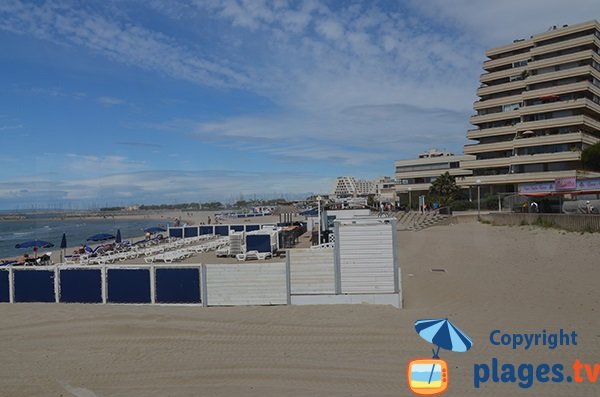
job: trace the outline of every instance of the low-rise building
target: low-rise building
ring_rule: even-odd
[[[395,190],[398,195],[413,194],[416,196],[420,194],[425,194],[428,192],[432,182],[438,177],[446,172],[455,177],[458,184],[464,178],[472,175],[472,170],[465,169],[461,163],[474,160],[476,156],[468,155],[457,155],[444,151],[439,151],[434,149],[420,154],[418,159],[402,160],[395,161]]]

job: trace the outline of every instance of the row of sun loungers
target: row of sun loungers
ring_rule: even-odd
[[[217,249],[229,243],[227,238],[215,238],[209,235],[204,235],[195,237],[179,239],[163,239],[161,244],[156,241],[146,240],[126,246],[121,246],[116,250],[104,251],[98,247],[93,252],[89,252],[85,254],[65,256],[64,261],[67,264],[85,265],[88,264],[107,264],[144,257],[145,263],[152,263],[156,261],[163,261],[166,263],[170,263],[184,259],[198,253]]]

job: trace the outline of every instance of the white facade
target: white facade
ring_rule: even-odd
[[[336,178],[336,180],[333,185],[331,193],[333,197],[349,197],[366,196],[377,193],[377,182],[363,179],[358,180],[351,176],[341,176]]]
[[[332,196],[337,197],[343,197],[356,196],[357,194],[356,180],[350,176],[340,176],[342,177],[337,177],[332,189]]]
[[[396,191],[400,194],[405,194],[411,191],[418,192],[424,192],[429,190],[432,181],[446,172],[455,177],[458,184],[464,178],[472,175],[473,171],[463,168],[463,162],[475,160],[475,156],[469,155],[455,155],[445,152],[435,152],[435,155],[428,155],[420,154],[418,159],[404,160],[395,161],[395,167]],[[432,154],[432,150],[428,153]]]

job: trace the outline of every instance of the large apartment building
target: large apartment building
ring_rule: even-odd
[[[487,187],[493,192],[515,192],[518,184],[524,183],[553,181],[564,178],[586,178],[599,176],[581,171],[580,160],[582,150],[600,140],[600,25],[597,20],[570,26],[552,27],[549,31],[486,51],[487,60],[483,64],[484,73],[480,76],[481,85],[477,91],[479,100],[474,103],[476,114],[469,120],[476,128],[467,131],[467,138],[477,142],[465,145],[464,153],[475,157],[460,163],[462,167],[472,170],[473,174],[457,182],[464,186],[480,184]]]

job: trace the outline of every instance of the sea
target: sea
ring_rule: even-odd
[[[40,252],[52,251],[59,252],[62,235],[66,233],[67,247],[76,247],[86,243],[95,244],[86,241],[90,236],[100,233],[107,233],[115,235],[119,229],[123,240],[141,238],[144,234],[144,229],[153,226],[167,227],[166,219],[123,219],[109,217],[105,218],[85,218],[63,219],[59,217],[50,217],[46,214],[41,215],[29,215],[25,219],[15,220],[0,220],[0,258],[10,258],[21,256],[25,253],[32,253],[31,249],[27,250],[14,248],[16,244],[32,240],[41,240],[53,243],[54,247],[46,249],[40,249]]]

